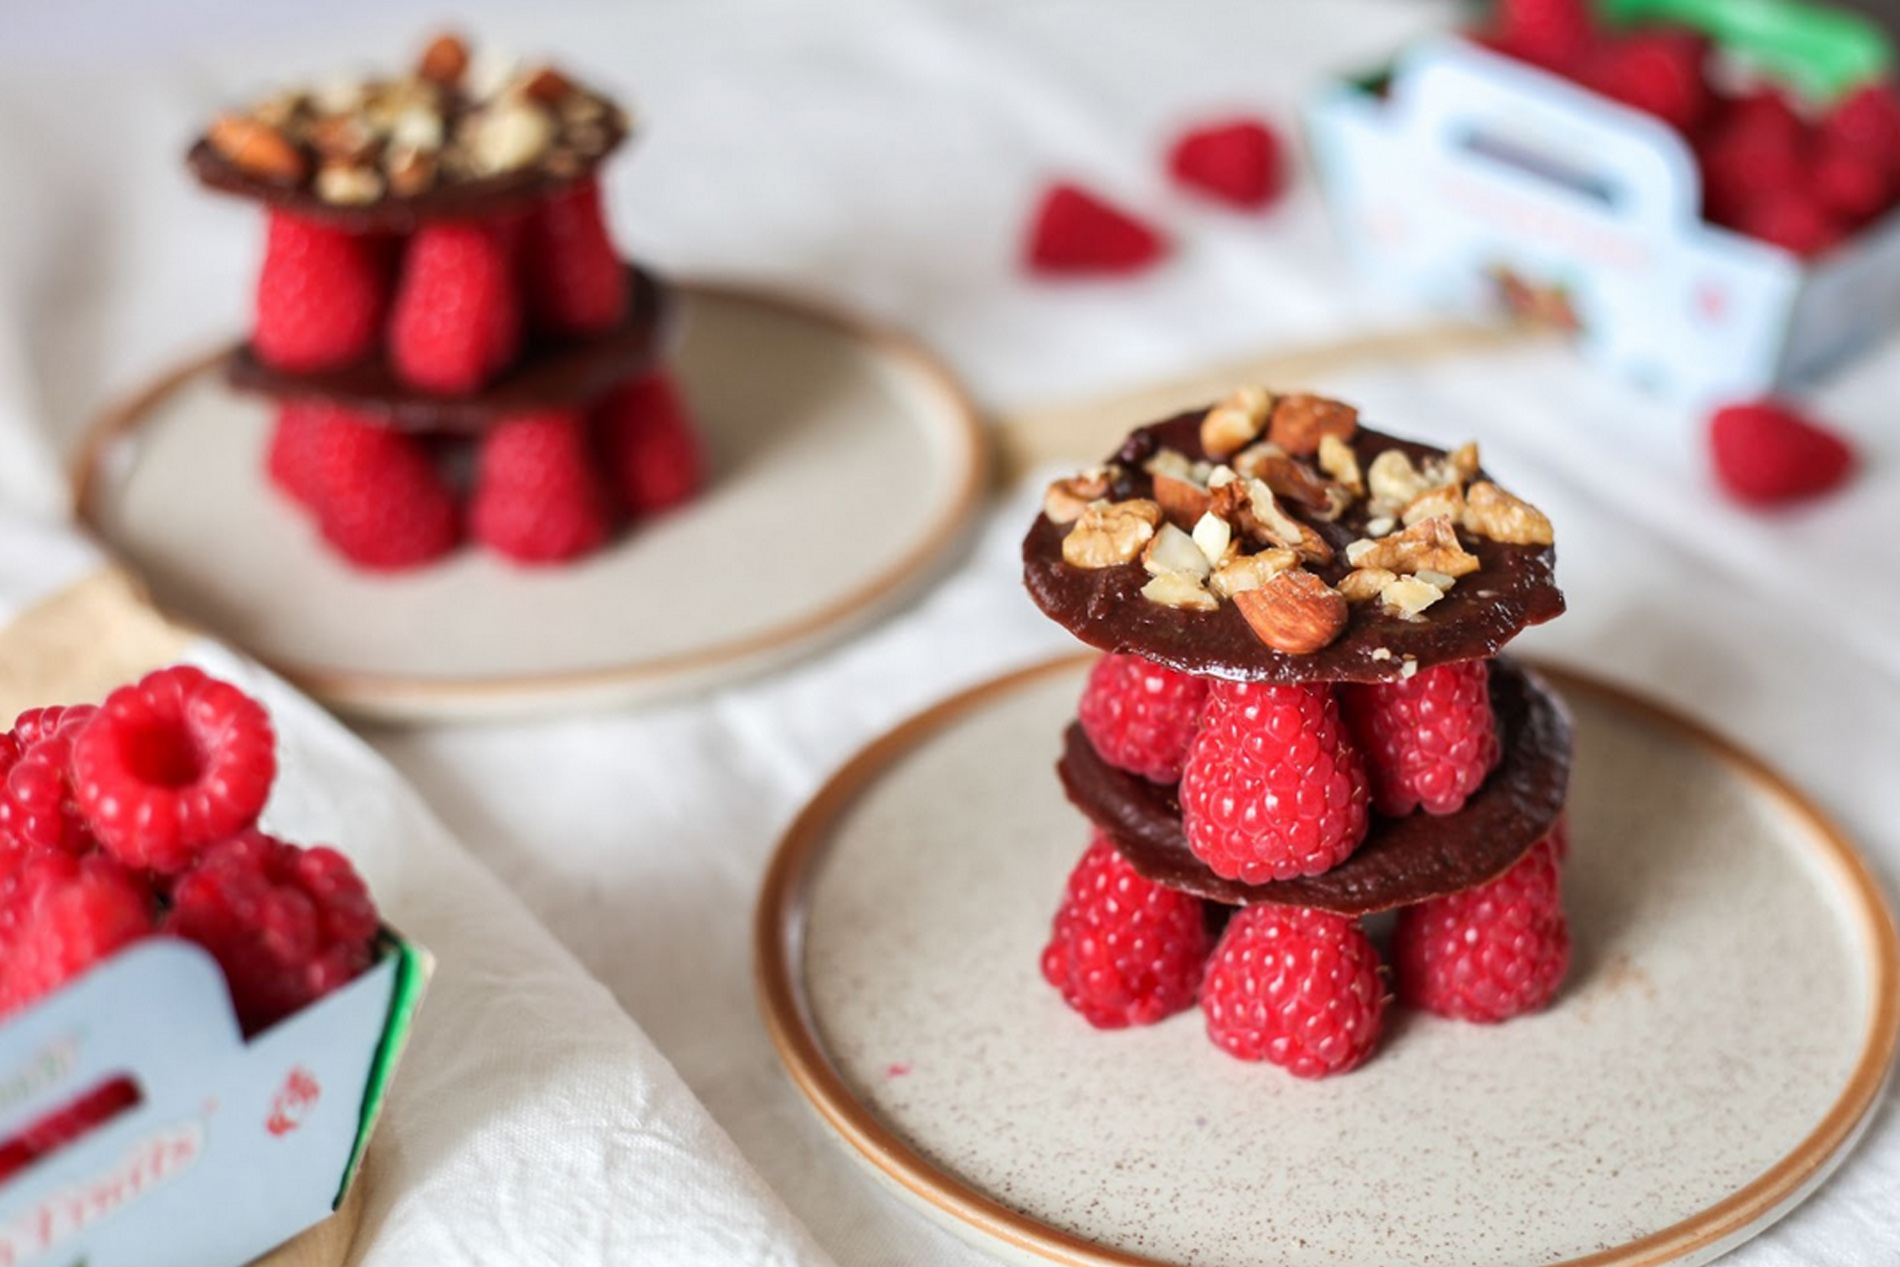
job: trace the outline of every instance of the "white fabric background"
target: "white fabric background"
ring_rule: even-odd
[[[1307,177],[1287,204],[1257,219],[1201,208],[1167,189],[1156,154],[1181,121],[1232,107],[1264,110],[1283,123],[1320,73],[1362,65],[1445,15],[1441,6],[1349,0],[1016,4],[902,0],[828,5],[660,0],[591,10],[541,5],[469,19],[496,42],[557,53],[626,92],[652,126],[610,182],[623,240],[664,268],[799,284],[906,325],[931,341],[998,408],[1133,382],[1244,350],[1318,341],[1418,317],[1348,280]],[[996,509],[961,569],[917,606],[845,648],[774,678],[644,713],[470,729],[385,730],[368,735],[452,829],[606,986],[791,1212],[839,1264],[983,1262],[864,1179],[788,1087],[758,1021],[749,978],[748,908],[775,835],[828,772],[887,725],[962,685],[1069,645],[1019,594],[1014,548],[1033,498],[1017,492]],[[1570,614],[1524,643],[1664,696],[1770,756],[1845,819],[1891,887],[1900,873],[1900,833],[1887,814],[1900,747],[1900,447],[1891,420],[1900,356],[1892,343],[1814,397],[1865,448],[1869,471],[1850,493],[1814,508],[1761,519],[1727,506],[1708,487],[1697,424],[1592,378],[1559,350],[1533,349],[1419,371],[1364,370],[1330,383],[1394,429],[1452,441],[1481,436],[1489,464],[1557,521]],[[0,33],[0,495],[46,512],[60,503],[50,461],[26,458],[33,436],[65,441],[90,407],[241,324],[257,235],[250,215],[195,192],[176,167],[182,139],[215,104],[293,71],[411,47],[430,10],[352,0],[294,10],[200,0],[133,17],[105,3],[15,2]],[[530,1118],[522,1156],[563,1167],[631,1219],[679,1201],[673,1241],[611,1246],[509,1198],[522,1171],[483,1170],[453,1217],[471,1220],[404,1244],[465,1261],[767,1262],[767,1248],[694,1240],[693,1207],[778,1217],[731,1171],[695,1176],[598,1145],[612,1121],[550,1137]],[[1135,282],[1036,286],[1015,271],[1021,226],[1036,189],[1055,173],[1075,173],[1155,217],[1178,239],[1177,259]],[[1890,1262],[1900,1244],[1900,1129],[1888,1101],[1856,1157],[1818,1196],[1732,1260],[1753,1266]],[[507,1253],[484,1252],[467,1227],[510,1236]],[[776,1247],[789,1256],[803,1242],[786,1218]]]

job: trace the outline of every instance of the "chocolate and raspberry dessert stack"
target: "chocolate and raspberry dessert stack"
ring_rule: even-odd
[[[1057,768],[1068,796],[1094,826],[1093,840],[1070,877],[1041,966],[1068,1004],[1099,1028],[1150,1024],[1199,1002],[1212,1040],[1230,1054],[1314,1078],[1355,1068],[1377,1045],[1393,977],[1401,1002],[1451,1017],[1492,1023],[1538,1009],[1555,995],[1567,968],[1570,944],[1559,892],[1572,729],[1563,706],[1535,673],[1497,653],[1522,629],[1562,613],[1549,520],[1487,476],[1473,444],[1448,453],[1362,427],[1352,406],[1317,396],[1244,388],[1214,407],[1136,430],[1105,465],[1053,484],[1023,546],[1026,586],[1044,613],[1106,654],[1093,668]],[[1384,911],[1384,955],[1361,924]]]
[[[268,221],[251,338],[231,355],[230,381],[279,402],[267,475],[347,561],[369,570],[411,569],[442,558],[467,537],[515,563],[564,564],[602,547],[625,521],[655,514],[690,498],[701,483],[700,449],[685,404],[661,365],[668,303],[662,283],[622,259],[609,234],[596,170],[629,134],[628,119],[616,104],[548,65],[483,69],[456,36],[437,37],[410,73],[287,91],[215,120],[187,157],[202,184],[260,203]]]

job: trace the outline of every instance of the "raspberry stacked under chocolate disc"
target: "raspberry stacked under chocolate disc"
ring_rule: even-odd
[[[419,566],[448,554],[464,536],[521,564],[567,563],[603,545],[624,520],[661,512],[692,496],[701,482],[700,449],[686,408],[662,367],[669,298],[658,278],[623,261],[608,232],[595,170],[629,132],[620,107],[545,64],[483,74],[458,38],[435,39],[411,73],[288,91],[216,120],[187,156],[204,185],[262,203],[269,223],[251,338],[229,358],[230,381],[281,402],[268,465],[273,482],[311,515],[325,539],[356,566],[386,570]]]
[[[1542,1007],[1561,985],[1570,947],[1558,890],[1572,731],[1563,705],[1534,673],[1497,653],[1519,630],[1562,613],[1549,520],[1488,478],[1473,444],[1448,453],[1361,427],[1352,407],[1321,397],[1244,388],[1215,407],[1137,430],[1106,465],[1053,484],[1023,546],[1026,586],[1044,613],[1108,655],[1094,667],[1057,769],[1066,791],[1097,833],[1071,878],[1042,967],[1070,1004],[1100,1028],[1153,1022],[1200,1001],[1212,1039],[1230,1053],[1314,1077],[1352,1069],[1374,1050],[1387,1004],[1386,970],[1360,919],[1397,909],[1385,957],[1405,1003],[1468,1020],[1497,1021]]]

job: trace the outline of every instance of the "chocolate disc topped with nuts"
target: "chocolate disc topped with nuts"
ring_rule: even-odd
[[[1433,664],[1491,657],[1522,629],[1561,615],[1565,603],[1554,582],[1553,528],[1541,512],[1488,478],[1473,443],[1450,453],[1362,427],[1352,406],[1325,397],[1248,387],[1214,406],[1136,430],[1104,465],[1052,484],[1023,546],[1026,588],[1043,611],[1086,643],[1194,674],[1267,682],[1402,680]]]
[[[190,149],[188,164],[203,184],[353,230],[407,232],[430,220],[489,218],[588,176],[629,134],[628,118],[616,103],[545,64],[485,69],[457,36],[446,35],[433,40],[413,69],[404,75],[346,80],[282,92],[217,118]]]

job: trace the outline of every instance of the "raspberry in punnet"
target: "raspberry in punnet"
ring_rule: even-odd
[[[1455,814],[1481,785],[1500,757],[1501,747],[1489,699],[1489,666],[1485,660],[1470,660],[1426,668],[1407,680],[1342,687],[1341,698],[1346,720],[1363,753],[1376,809],[1387,816],[1400,817],[1420,808],[1431,814]]]
[[[599,333],[618,324],[626,312],[628,297],[627,276],[606,227],[599,182],[589,178],[542,201],[526,219],[520,247],[520,275],[529,321],[537,328],[563,337]]]
[[[1193,1005],[1211,941],[1200,900],[1156,884],[1139,875],[1098,832],[1070,875],[1041,963],[1044,978],[1061,992],[1064,1001],[1097,1028],[1116,1028],[1153,1023]]]
[[[1133,274],[1154,265],[1166,252],[1167,244],[1158,232],[1128,212],[1073,184],[1060,183],[1047,190],[1035,214],[1025,258],[1029,272],[1046,275]]]
[[[266,252],[258,283],[252,346],[260,360],[278,369],[301,373],[337,368],[365,358],[375,351],[381,336],[391,286],[387,243],[366,235],[351,233],[283,212],[271,212],[268,220]]]
[[[377,912],[361,880],[344,856],[326,847],[298,848],[253,829],[213,845],[175,883],[164,932],[196,942],[210,952],[225,972],[242,1029],[252,1035],[347,983],[371,964],[378,924]]]
[[[1501,876],[1474,889],[1424,902],[1402,910],[1394,936],[1393,953],[1401,1000],[1441,1015],[1476,1022],[1497,1022],[1544,1007],[1557,992],[1569,967],[1570,941],[1561,900],[1557,847],[1547,837]]]
[[[206,845],[252,826],[265,805],[276,771],[273,730],[263,707],[241,691],[190,666],[177,666],[152,672],[136,684],[115,690],[73,740],[72,765],[77,801],[99,843],[129,867],[172,874],[189,866]]]
[[[1364,837],[1368,823],[1369,787],[1361,756],[1346,729],[1330,689],[1324,683],[1286,686],[1216,680],[1211,683],[1199,730],[1191,746],[1180,786],[1183,825],[1190,848],[1219,875],[1251,884],[1318,874],[1344,862]]]
[[[1377,952],[1357,923],[1342,916],[1303,908],[1256,905],[1236,911],[1214,950],[1200,992],[1210,1038],[1238,1059],[1271,1062],[1302,1078],[1316,1078],[1349,1071],[1364,1061],[1378,1042],[1386,1000]]]
[[[1105,654],[1092,669],[1078,707],[1078,719],[1096,752],[1110,764],[1160,783],[1177,782],[1181,776],[1208,692],[1208,679],[1175,671],[1135,655]]]
[[[600,547],[612,529],[612,511],[595,465],[585,424],[578,414],[557,410],[511,417],[499,423],[483,437],[470,516],[471,534],[479,543],[520,564],[537,565],[564,562]]]
[[[95,852],[82,858],[60,853],[42,853],[27,860],[0,898],[0,1016],[11,1013],[52,991],[112,954],[155,930],[152,898],[142,879],[112,858]]]
[[[705,459],[689,407],[670,374],[653,373],[621,387],[608,396],[594,414],[607,480],[626,512],[638,516],[658,514],[683,503],[699,491],[704,481]]]
[[[1285,189],[1280,137],[1265,123],[1256,119],[1237,119],[1198,127],[1180,136],[1168,155],[1169,171],[1179,183],[1243,210],[1263,207],[1274,201]]]
[[[1590,0],[1504,0],[1498,5],[1491,40],[1501,51],[1554,71],[1567,74],[1590,48],[1596,36]]]
[[[521,299],[516,286],[511,245],[515,233],[505,226],[470,222],[445,222],[421,227],[408,244],[390,322],[390,358],[400,376],[412,385],[447,394],[472,393],[512,362],[521,340]]]
[[[1586,86],[1611,99],[1657,117],[1684,135],[1694,134],[1708,115],[1713,102],[1704,69],[1708,54],[1708,42],[1696,33],[1680,29],[1651,29],[1607,39],[1586,55],[1578,76]]]
[[[22,714],[0,748],[0,875],[7,874],[31,853],[50,850],[77,855],[93,847],[94,842],[77,802],[73,784],[71,756],[73,739],[97,710],[84,705],[35,709]]]

